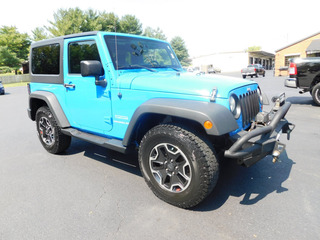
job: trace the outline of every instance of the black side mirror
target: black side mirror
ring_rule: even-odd
[[[84,76],[93,76],[98,77],[102,75],[103,75],[103,70],[102,65],[100,61],[91,60],[87,60],[85,61],[81,61],[80,63],[81,71],[81,75]]]
[[[99,76],[102,76],[104,73],[102,65],[100,61],[92,60],[90,60],[80,61],[81,75],[85,77],[88,76],[94,76],[96,80],[95,83],[95,84],[99,86],[105,87],[107,86],[107,82],[104,78],[104,80],[99,80]]]

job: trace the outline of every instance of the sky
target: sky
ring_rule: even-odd
[[[153,0],[78,0],[74,1],[62,0],[47,1],[43,0],[17,0],[2,2],[0,6],[0,26],[15,26],[20,33],[27,33],[32,37],[32,31],[37,27],[48,26],[53,19],[53,14],[60,8],[66,9],[78,7],[83,10],[92,9],[98,11],[114,12],[120,18],[127,14],[135,15],[140,21],[144,28],[148,26],[155,29],[159,27],[167,37],[169,42],[175,35],[183,38],[188,49],[190,56],[193,57],[221,52],[242,51],[251,46],[261,46],[262,50],[273,53],[277,50],[316,33],[320,32],[319,13],[320,1],[316,0],[291,1],[285,0],[252,1],[248,0]]]

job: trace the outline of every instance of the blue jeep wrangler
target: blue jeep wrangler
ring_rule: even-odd
[[[31,120],[35,121],[40,141],[47,151],[56,154],[64,151],[70,146],[72,136],[123,153],[137,149],[141,172],[148,185],[159,198],[173,205],[184,208],[190,208],[201,202],[215,187],[219,173],[219,160],[228,158],[237,159],[239,164],[250,166],[271,153],[276,160],[285,146],[278,141],[281,133],[289,134],[293,127],[284,118],[291,105],[281,98],[276,98],[276,107],[269,113],[262,112],[263,96],[257,84],[251,81],[219,76],[211,77],[203,75],[197,76],[184,72],[172,48],[167,42],[138,36],[101,32],[86,32],[32,43],[30,55],[31,82],[28,86],[29,94],[29,103],[28,114]]]

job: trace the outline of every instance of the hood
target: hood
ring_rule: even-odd
[[[121,88],[130,88],[134,90],[150,91],[171,93],[191,95],[209,97],[213,88],[217,88],[218,92],[217,97],[222,98],[228,98],[230,91],[243,86],[255,84],[254,82],[245,80],[241,78],[228,77],[219,75],[196,75],[184,72],[181,73],[172,71],[166,71],[164,72],[150,72],[128,73],[121,75],[118,79],[121,83]]]

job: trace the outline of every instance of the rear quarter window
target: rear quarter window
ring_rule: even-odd
[[[60,71],[60,44],[49,44],[51,45],[46,45],[38,47],[36,47],[32,49],[31,66],[31,70],[33,74],[57,75],[59,75]]]

